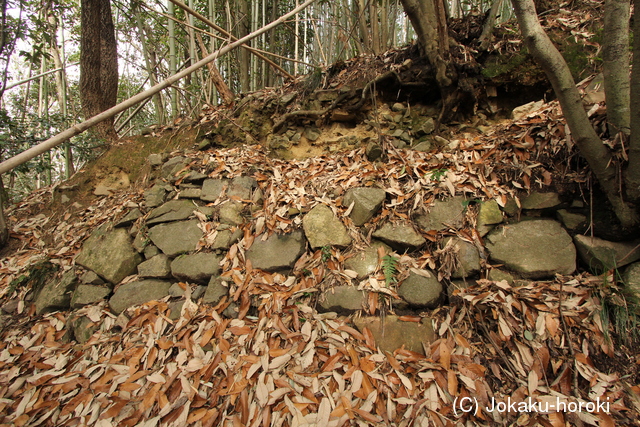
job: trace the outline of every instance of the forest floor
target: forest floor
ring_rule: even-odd
[[[614,271],[596,277],[587,272],[519,287],[483,280],[466,290],[457,291],[447,305],[427,314],[433,318],[438,339],[426,350],[426,356],[400,349],[392,354],[379,351],[370,336],[359,333],[347,318],[317,313],[307,298],[314,288],[289,288],[278,275],[269,275],[252,293],[264,301],[260,318],[224,319],[215,308],[188,301],[178,322],[167,318],[168,301],[157,301],[135,309],[130,319],[113,316],[103,303],[79,310],[101,327],[85,345],[65,340],[68,312],[36,316],[27,299],[31,281],[21,286],[22,275],[37,276],[32,267],[45,257],[63,269],[70,267],[83,241],[97,225],[122,217],[129,206],[140,205],[145,185],[138,184],[106,197],[85,196],[74,201],[79,206],[47,215],[54,189],[42,189],[16,205],[10,213],[13,239],[20,245],[3,254],[1,273],[3,302],[14,305],[15,315],[4,317],[0,347],[0,403],[3,425],[415,425],[640,425],[640,363],[637,344],[626,344],[599,316],[615,285]],[[521,120],[503,120],[479,134],[459,133],[453,151],[426,153],[390,149],[387,160],[375,166],[365,158],[364,148],[300,160],[282,160],[271,157],[259,145],[206,151],[203,155],[215,156],[228,171],[250,170],[277,179],[278,185],[300,187],[311,180],[316,188],[310,199],[322,198],[330,189],[346,189],[365,175],[393,195],[388,216],[402,218],[416,201],[462,191],[500,200],[519,191],[586,179],[581,173],[568,171],[565,161],[553,162],[574,155],[557,104],[551,103]],[[526,402],[529,396],[540,402],[566,402],[574,406],[547,414],[531,403],[510,412],[490,411],[492,400]],[[450,172],[426,194],[414,184],[433,168]],[[324,264],[320,250],[314,256],[320,269],[340,275],[341,254],[336,253]],[[275,214],[289,205],[273,204],[266,227],[285,230],[291,222]],[[597,400],[596,396],[611,405],[580,412],[570,409]],[[464,414],[458,402],[469,396],[480,409]],[[238,284],[251,274],[242,270],[241,253],[236,253]],[[248,240],[257,234],[255,228],[246,230]]]
[[[578,196],[588,189],[588,175],[573,145],[557,102],[550,102],[515,120],[504,116],[478,122],[478,116],[449,125],[442,131],[449,143],[448,150],[425,152],[397,148],[369,126],[358,125],[342,131],[379,138],[386,152],[384,162],[369,162],[363,145],[346,150],[325,150],[336,126],[320,126],[325,138],[315,151],[300,152],[288,159],[276,158],[262,145],[241,145],[198,152],[193,147],[200,125],[222,113],[215,111],[203,115],[199,122],[178,123],[153,135],[124,140],[61,186],[40,189],[16,204],[7,212],[11,227],[11,245],[0,253],[0,307],[13,314],[0,316],[0,425],[182,426],[301,425],[567,426],[640,426],[640,347],[600,314],[608,307],[619,304],[616,271],[595,275],[585,271],[519,286],[481,279],[467,289],[455,291],[446,305],[423,315],[433,318],[436,339],[422,355],[401,348],[392,353],[379,351],[371,335],[356,331],[349,317],[317,312],[312,304],[313,284],[291,287],[283,275],[265,274],[248,288],[250,273],[244,267],[242,246],[230,251],[227,261],[239,295],[245,290],[261,300],[260,316],[226,319],[219,309],[187,299],[179,320],[169,320],[167,299],[134,308],[128,317],[114,316],[104,303],[80,309],[99,329],[84,345],[67,339],[68,311],[37,315],[27,296],[46,273],[35,268],[45,259],[62,270],[71,268],[84,240],[98,226],[123,216],[129,208],[143,204],[143,193],[151,184],[151,169],[145,164],[148,154],[159,152],[215,157],[226,174],[250,170],[285,188],[303,188],[310,200],[321,200],[366,178],[392,195],[385,216],[404,219],[415,204],[460,193],[505,204],[508,198],[541,188]],[[284,231],[293,225],[282,213],[297,204],[298,199],[265,202],[265,228]],[[311,257],[318,274],[341,275],[343,254],[335,252],[326,260],[319,249]],[[95,185],[123,170],[129,172],[130,184],[108,196],[94,196]],[[602,124],[605,108],[596,101],[590,109],[596,127]],[[244,242],[252,241],[259,233],[254,223],[245,230]],[[428,265],[437,255],[427,250],[421,261]],[[493,400],[509,405],[504,411],[491,409]],[[342,74],[358,73],[358,61],[353,62]],[[436,181],[425,178],[434,170],[445,172]],[[472,229],[458,231],[472,241]],[[72,194],[69,202],[61,201],[61,194]]]

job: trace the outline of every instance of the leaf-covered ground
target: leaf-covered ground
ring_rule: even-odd
[[[573,151],[557,105],[552,103],[526,118],[497,124],[483,133],[458,133],[446,151],[426,153],[395,149],[384,141],[387,159],[382,162],[369,162],[361,149],[330,156],[290,161],[272,159],[259,146],[184,153],[212,177],[255,176],[266,200],[245,225],[243,239],[231,248],[222,265],[223,276],[229,281],[230,297],[213,308],[187,299],[177,322],[169,319],[166,299],[129,310],[129,316],[114,317],[103,304],[79,310],[100,328],[85,345],[66,340],[68,313],[59,312],[37,317],[25,296],[32,290],[20,280],[39,259],[46,258],[63,270],[70,268],[83,240],[96,226],[120,217],[142,201],[142,187],[103,198],[76,213],[36,214],[50,194],[43,189],[18,204],[10,214],[13,226],[12,236],[21,246],[0,262],[0,297],[16,304],[16,315],[3,317],[0,346],[0,421],[1,425],[182,426],[416,425],[453,426],[535,425],[550,426],[581,425],[640,425],[640,377],[637,351],[623,346],[600,316],[604,299],[615,285],[613,277],[584,274],[516,287],[484,280],[469,289],[455,291],[446,305],[431,313],[437,338],[423,355],[400,349],[391,354],[379,351],[370,333],[359,333],[346,318],[316,312],[313,298],[319,289],[343,282],[355,285],[370,293],[369,315],[386,312],[380,293],[394,295],[393,284],[387,290],[382,269],[368,281],[356,283],[341,263],[354,250],[306,253],[289,276],[253,270],[243,256],[256,237],[264,232],[287,231],[300,226],[300,215],[318,203],[328,203],[346,224],[358,248],[367,244],[367,232],[386,221],[403,221],[435,199],[458,194],[504,202],[523,191],[585,180],[584,173],[572,173],[565,166]],[[346,188],[379,185],[390,195],[382,212],[364,232],[352,225],[340,200]],[[399,257],[399,276],[413,268],[436,267],[445,278],[447,263],[435,244],[419,252]],[[470,204],[464,229],[446,231],[482,246],[474,227],[475,209]],[[232,301],[240,307],[238,319],[224,318],[221,313]],[[490,410],[495,401],[512,403],[513,412]],[[202,217],[204,230],[216,230]],[[425,235],[432,243],[442,236]]]
[[[223,320],[215,309],[186,303],[181,320],[172,323],[164,314],[168,304],[159,301],[138,309],[120,333],[113,332],[117,320],[97,306],[85,311],[103,330],[83,346],[61,342],[65,320],[60,312],[4,333],[1,355],[3,424],[7,425],[353,425],[614,425],[637,425],[638,403],[634,393],[640,391],[631,378],[621,378],[620,373],[605,373],[594,367],[593,357],[612,350],[604,341],[601,326],[593,312],[599,307],[591,292],[601,281],[589,276],[513,288],[503,283],[485,283],[459,294],[452,306],[436,314],[438,339],[427,350],[427,357],[403,349],[387,355],[378,351],[370,335],[360,333],[343,320],[327,314],[318,314],[306,304],[288,304],[270,315]],[[563,411],[541,414],[542,405],[586,404],[597,400],[608,403],[600,413]],[[529,398],[542,403],[531,412],[502,413],[488,410],[496,401],[525,401]],[[290,297],[296,293],[287,283],[254,284],[263,293]]]

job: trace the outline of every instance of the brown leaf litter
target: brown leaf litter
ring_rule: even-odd
[[[178,320],[169,320],[167,299],[130,309],[129,316],[115,317],[101,304],[79,310],[100,328],[84,345],[64,340],[69,313],[59,312],[37,317],[23,299],[30,289],[15,288],[21,302],[18,315],[0,328],[0,425],[185,426],[300,426],[304,425],[491,426],[638,425],[640,382],[637,356],[607,340],[599,312],[603,308],[597,290],[612,283],[603,278],[584,274],[514,288],[505,283],[480,280],[477,286],[455,291],[448,306],[431,313],[437,338],[422,355],[400,348],[392,354],[379,351],[369,331],[359,332],[344,318],[315,312],[310,296],[322,286],[354,280],[340,265],[349,252],[333,251],[327,262],[321,262],[321,250],[302,258],[290,276],[253,270],[243,256],[255,238],[264,232],[288,231],[300,227],[301,214],[320,202],[329,205],[347,225],[357,247],[367,242],[346,215],[340,198],[349,187],[380,186],[391,196],[372,228],[385,221],[404,221],[436,199],[460,193],[478,199],[494,199],[503,204],[523,190],[546,187],[560,182],[584,180],[584,175],[570,172],[555,160],[568,157],[573,150],[557,105],[553,103],[517,122],[506,121],[481,134],[458,133],[446,151],[424,153],[387,147],[386,162],[368,162],[362,149],[296,161],[273,160],[260,146],[183,153],[211,177],[254,176],[264,194],[264,204],[243,227],[244,238],[230,249],[221,267],[229,288],[229,299],[212,308],[187,299]],[[141,202],[143,189],[119,192],[55,221],[45,215],[26,215],[44,200],[45,189],[20,202],[10,214],[13,236],[22,246],[0,262],[1,298],[6,299],[14,290],[10,285],[42,256],[68,270],[84,238],[98,225],[120,217]],[[435,254],[427,249],[416,257],[402,256],[400,270],[435,265]],[[220,313],[233,301],[239,305],[238,319],[223,318]],[[456,231],[473,240],[473,210],[469,208],[466,229]],[[496,402],[512,411],[489,410]],[[364,286],[372,294],[386,291]],[[554,405],[547,415],[543,409],[545,404]],[[252,299],[258,313],[248,311]]]

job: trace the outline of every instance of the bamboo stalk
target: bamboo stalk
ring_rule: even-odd
[[[99,114],[62,132],[51,138],[5,161],[0,164],[0,174],[8,171],[45,152],[63,143],[72,137],[113,116],[150,97],[200,68],[219,57],[240,46],[263,33],[279,25],[316,1],[308,0],[298,7],[255,32],[248,35],[218,50],[199,61],[195,64],[161,82],[149,89],[134,96]]]
[[[168,0],[172,3],[181,8],[186,12],[192,15],[215,30],[221,33],[233,41],[239,40],[237,38],[223,28],[218,26],[207,18],[196,11],[190,8],[183,3],[177,0]],[[259,53],[252,47],[242,44],[241,47],[252,53],[264,61],[268,63],[287,78],[291,79],[294,77],[277,64]]]
[[[160,12],[154,10],[149,6],[143,4],[141,5],[158,15],[162,16],[188,28],[191,28],[195,31],[200,33],[211,37],[224,42],[228,42],[230,38],[226,38],[205,30],[189,24],[179,19],[172,17],[166,13]],[[286,61],[293,62],[298,62],[298,63],[309,67],[313,67],[313,64],[299,60],[297,61],[294,59],[261,49],[253,47],[248,48],[254,51],[263,55],[269,56]]]
[[[5,91],[21,85],[47,75],[57,72],[61,71],[63,68],[67,68],[72,66],[79,65],[79,61],[74,63],[68,64],[63,67],[58,68],[47,71],[23,80],[18,81],[9,85],[5,88]]]

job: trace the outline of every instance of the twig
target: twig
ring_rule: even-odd
[[[477,322],[483,330],[484,333],[500,357],[508,368],[514,379],[518,378],[517,370],[516,369],[501,348],[495,342],[491,336],[486,326],[483,322]]]
[[[571,339],[567,325],[564,316],[562,309],[563,282],[560,282],[560,288],[558,300],[558,311],[559,315],[563,328],[563,332],[566,338],[570,355],[573,361],[573,394],[575,398],[580,398],[578,391],[578,373],[576,361],[575,353],[571,344]]]

